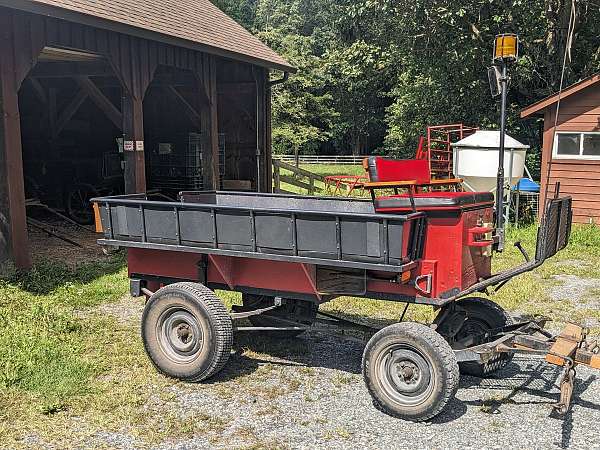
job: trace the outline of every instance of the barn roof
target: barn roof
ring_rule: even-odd
[[[570,96],[600,82],[600,73],[597,73],[578,82],[571,85],[563,90],[560,96],[561,101]],[[521,111],[521,118],[526,118],[530,116],[538,114],[543,110],[557,102],[560,95],[557,93],[541,100],[529,106]]]
[[[266,67],[287,71],[294,71],[293,67],[283,58],[219,9],[208,0],[0,0],[0,5],[94,26],[198,50]]]

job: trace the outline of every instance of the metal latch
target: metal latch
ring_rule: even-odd
[[[431,294],[432,290],[432,275],[431,273],[429,274],[421,275],[417,276],[414,280],[414,286],[416,290],[423,294],[427,294],[427,295]],[[419,284],[420,284],[422,280],[425,280],[425,289],[421,288]]]

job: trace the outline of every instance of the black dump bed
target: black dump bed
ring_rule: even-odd
[[[398,272],[420,257],[425,221],[423,213],[400,215],[376,214],[370,201],[339,198],[213,191],[209,192],[181,192],[179,202],[149,201],[145,195],[134,195],[96,198],[91,201],[98,204],[105,237],[100,243],[128,247],[136,247],[282,260],[345,267]]]

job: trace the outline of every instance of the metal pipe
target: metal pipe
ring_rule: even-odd
[[[269,81],[268,84],[269,89],[279,84],[281,84],[289,80],[289,72],[284,72],[283,77],[279,79]]]
[[[499,156],[499,161],[497,177],[496,200],[496,232],[499,238],[496,248],[499,252],[503,251],[505,238],[504,225],[504,158],[505,142],[506,120],[507,86],[507,67],[506,62],[502,62],[501,93],[501,106],[500,129]]]

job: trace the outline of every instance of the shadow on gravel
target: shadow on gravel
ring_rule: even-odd
[[[306,367],[334,369],[353,374],[361,374],[361,361],[364,345],[354,341],[337,338],[317,332],[308,332],[296,338],[281,339],[249,333],[237,333],[234,344],[234,353],[223,370],[210,381],[217,382],[222,382],[253,373],[262,365],[268,363],[273,365]]]
[[[308,332],[300,337],[289,339],[280,339],[248,333],[237,333],[234,347],[235,351],[224,370],[208,382],[215,383],[231,380],[255,372],[260,366],[268,363],[272,365],[323,368],[338,370],[353,374],[361,374],[361,362],[364,345],[356,341],[317,332]],[[546,364],[542,359],[529,357],[515,357],[511,363],[493,378],[478,378],[467,376],[461,376],[459,389],[480,389],[494,391],[509,391],[508,394],[500,393],[489,398],[467,401],[453,399],[443,413],[433,419],[430,423],[439,424],[451,422],[466,414],[468,406],[479,407],[482,412],[490,414],[502,414],[504,407],[508,405],[534,405],[545,404],[549,406],[559,400],[559,391],[557,380],[562,372],[560,368]],[[581,399],[581,396],[598,377],[593,375],[584,380],[580,378],[576,380],[572,404],[589,409],[600,410],[600,403],[595,403]],[[562,421],[562,440],[555,445],[564,448],[569,446],[573,424],[571,411],[565,417],[555,417]],[[525,393],[537,398],[531,399],[514,399],[520,393]]]
[[[460,387],[464,389],[474,388],[495,390],[511,390],[508,394],[485,400],[467,401],[463,403],[467,405],[479,406],[483,412],[491,414],[501,414],[505,405],[528,405],[545,404],[550,406],[559,400],[560,393],[558,385],[558,379],[561,374],[561,368],[549,365],[537,358],[527,358],[521,357],[516,359],[493,378],[481,379],[470,377],[462,377]],[[582,399],[581,396],[597,378],[594,374],[584,380],[576,378],[571,408],[565,416],[560,416],[553,409],[548,411],[550,417],[561,422],[561,441],[554,443],[561,448],[569,448],[573,426],[573,419],[572,410],[575,405],[587,409],[600,410],[600,402],[596,403]],[[525,393],[539,398],[530,400],[515,400],[515,396],[519,393]]]

